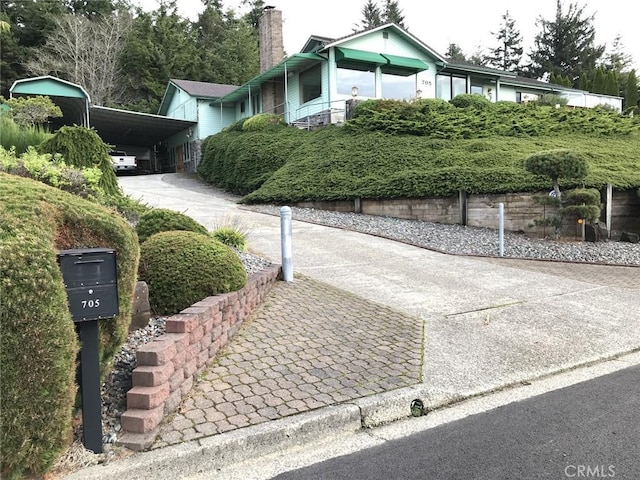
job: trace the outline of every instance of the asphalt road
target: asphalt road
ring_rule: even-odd
[[[640,366],[635,366],[585,382],[507,405],[352,454],[326,461],[277,476],[277,480],[404,479],[429,480],[462,479],[542,479],[595,478],[640,479]]]

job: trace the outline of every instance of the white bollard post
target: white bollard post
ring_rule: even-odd
[[[499,202],[499,255],[500,257],[504,256],[504,204]]]
[[[281,245],[282,267],[284,281],[289,282],[293,281],[293,263],[292,240],[292,212],[290,207],[285,206],[280,209],[281,225]]]

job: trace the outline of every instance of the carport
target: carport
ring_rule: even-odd
[[[64,117],[51,119],[50,128],[54,131],[65,125],[77,125],[94,128],[103,141],[138,158],[138,164],[141,170],[153,172],[162,171],[163,162],[167,139],[194,126],[196,122],[171,118],[163,116],[92,105],[88,93],[80,86],[53,76],[45,76],[15,81],[10,90],[10,96],[33,96],[37,95],[48,96],[62,111]]]

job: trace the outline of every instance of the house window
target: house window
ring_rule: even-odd
[[[467,89],[467,82],[466,77],[452,76],[454,75],[439,74],[437,77],[437,98],[443,99],[448,101],[460,94],[466,93]]]
[[[358,87],[358,96],[364,97],[375,98],[375,73],[372,71],[364,71],[341,68],[337,68],[337,89],[339,94],[346,95],[351,95],[353,86]]]
[[[240,112],[243,113],[246,111],[246,102],[244,101],[242,101],[240,105]]]
[[[417,75],[402,76],[389,74],[382,74],[382,98],[402,100],[408,100],[416,97],[417,83]]]
[[[483,95],[483,87],[480,85],[471,85],[470,92],[472,94],[476,94]]]
[[[305,71],[300,73],[299,81],[300,81],[300,92],[301,97],[300,99],[301,103],[305,103],[317,98],[321,97],[322,91],[321,69],[321,65],[317,65]]]

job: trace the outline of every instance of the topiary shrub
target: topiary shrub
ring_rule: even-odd
[[[166,209],[153,209],[141,215],[136,227],[140,243],[142,243],[154,234],[167,231],[190,231],[203,234],[209,233],[206,228],[192,218],[182,213]]]
[[[0,312],[0,364],[2,371],[0,382],[0,441],[2,448],[0,478],[14,478],[26,474],[43,475],[72,440],[72,416],[75,399],[76,358],[78,346],[75,330],[68,309],[66,293],[57,260],[57,251],[72,248],[107,247],[117,250],[119,314],[115,319],[99,321],[101,374],[106,374],[108,366],[126,338],[131,317],[133,291],[135,286],[139,249],[134,230],[118,215],[104,207],[36,181],[0,172],[0,290],[2,297]]]
[[[549,177],[552,181],[556,197],[560,200],[561,194],[559,187],[559,178],[574,179],[580,179],[586,177],[588,173],[588,166],[587,162],[583,157],[568,149],[559,149],[555,150],[543,151],[531,155],[525,159],[524,164],[525,169],[531,173]]]
[[[600,192],[596,189],[574,189],[566,192],[563,198],[564,205],[560,212],[563,217],[567,217],[575,219],[582,219],[589,223],[593,223],[597,222],[600,216],[601,209],[600,198]]]
[[[150,305],[155,314],[168,315],[174,314],[209,296],[239,290],[246,285],[247,276],[242,262],[233,250],[219,242],[210,236],[188,231],[169,231],[153,235],[141,245],[141,255],[139,271],[139,278],[148,283]]]

